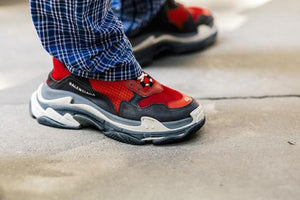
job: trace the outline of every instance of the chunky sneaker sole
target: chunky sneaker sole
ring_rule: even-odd
[[[196,132],[205,124],[205,119],[201,104],[189,114],[191,115],[185,119],[175,121],[161,122],[153,118],[145,116],[140,118],[142,120],[132,120],[126,119],[108,112],[82,96],[73,92],[62,90],[54,89],[50,87],[45,83],[40,85],[38,89],[32,94],[30,104],[30,114],[41,124],[53,127],[72,129],[79,129],[92,126],[98,128],[105,135],[113,139],[126,143],[140,145],[149,143],[158,144],[163,144],[181,140],[187,136]],[[84,93],[88,91],[80,91]]]
[[[146,65],[152,62],[154,58],[163,52],[167,52],[176,54],[180,54],[192,52],[202,50],[214,44],[217,38],[218,32],[216,26],[200,25],[199,24],[197,32],[187,33],[165,33],[165,34],[157,32],[157,33],[142,34],[142,35],[132,38],[131,37],[131,41],[133,48],[134,53],[136,58],[141,65]]]

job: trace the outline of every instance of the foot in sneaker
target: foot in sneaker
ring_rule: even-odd
[[[152,21],[136,35],[132,36],[129,36],[135,56],[141,65],[143,65],[151,63],[154,57],[164,51],[167,51],[173,53],[185,53],[203,49],[209,46],[215,42],[217,37],[217,30],[214,24],[214,19],[210,11],[199,7],[186,7],[183,5],[172,0],[167,0],[167,1],[160,11]]]
[[[64,64],[54,58],[54,68],[50,74],[46,83],[41,84],[37,91],[32,94],[30,105],[30,110],[33,117],[41,124],[62,128],[78,129],[89,126],[93,126],[99,128],[107,136],[122,142],[133,144],[145,144],[149,142],[156,144],[160,144],[167,143],[183,139],[188,135],[194,133],[204,125],[205,119],[201,106],[192,98],[167,87],[152,78],[144,72],[135,80],[113,81],[104,81],[88,79],[72,75],[67,69]]]

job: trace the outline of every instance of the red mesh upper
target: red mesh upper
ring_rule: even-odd
[[[92,88],[96,91],[108,97],[112,102],[117,112],[119,111],[119,106],[122,101],[129,101],[133,98],[134,94],[128,87],[126,84],[127,81],[105,81],[89,79]],[[147,97],[143,99],[139,102],[139,107],[143,108],[153,104],[163,104],[167,105],[172,102],[169,107],[179,107],[187,105],[187,101],[182,102],[185,96],[177,91],[167,87],[163,85],[159,86],[163,88],[162,92],[151,94]],[[58,81],[69,75],[70,73],[63,63],[53,57],[53,63],[54,67],[51,74],[53,79]],[[145,86],[142,91],[147,93],[151,86]],[[149,78],[146,76],[144,82],[147,83],[149,82]],[[139,80],[134,83],[140,85]],[[153,78],[153,84],[157,83]],[[140,91],[135,91],[138,93]]]
[[[118,112],[120,103],[124,100],[127,101],[131,100],[132,99],[134,95],[132,91],[129,90],[126,86],[126,81],[108,81],[94,80],[90,80],[91,85],[93,89],[107,96],[112,102],[117,112]]]
[[[172,9],[168,10],[168,13],[167,13],[169,21],[170,22],[174,24],[180,29],[184,28],[183,27],[184,22],[191,16],[194,22],[196,22],[202,14],[207,16],[211,15],[210,11],[206,9],[199,7],[186,7],[183,5],[179,3],[176,9]]]
[[[183,95],[177,91],[167,87],[163,85],[162,84],[163,90],[163,91],[157,94],[154,94],[144,99],[143,99],[139,102],[139,106],[142,108],[146,107],[153,104],[163,104],[168,105],[169,102],[175,101],[179,100],[183,98]]]
[[[60,62],[60,61],[53,57],[53,69],[51,75],[54,80],[58,81],[69,75],[70,73],[64,64],[65,63]]]
[[[189,11],[181,4],[178,4],[178,7],[176,9],[172,9],[168,10],[168,13],[167,13],[169,21],[170,22],[174,24],[180,29],[184,28],[183,27],[184,22],[187,20],[190,15]]]
[[[197,21],[200,16],[203,15],[207,16],[211,15],[210,11],[206,9],[199,7],[189,7],[188,9],[189,11],[192,15],[194,21]]]

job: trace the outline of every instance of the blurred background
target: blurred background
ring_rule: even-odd
[[[31,21],[28,0],[0,0],[0,169],[0,199],[154,199],[277,199],[292,200],[299,199],[300,193],[300,26],[300,0],[180,0],[187,5],[197,5],[207,7],[214,12],[219,30],[219,40],[214,46],[202,52],[177,56],[162,57],[145,70],[166,84],[193,96],[203,103],[207,118],[207,123],[204,129],[192,138],[182,143],[165,146],[150,146],[140,147],[123,144],[106,138],[96,130],[89,129],[77,131],[54,129],[38,125],[29,115],[28,104],[31,94],[46,77],[51,69],[51,58],[42,48]]]

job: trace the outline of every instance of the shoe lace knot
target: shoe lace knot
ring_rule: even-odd
[[[147,87],[151,87],[153,85],[153,81],[152,77],[145,72],[142,72],[140,76],[137,77],[137,81],[143,86],[143,88]]]

